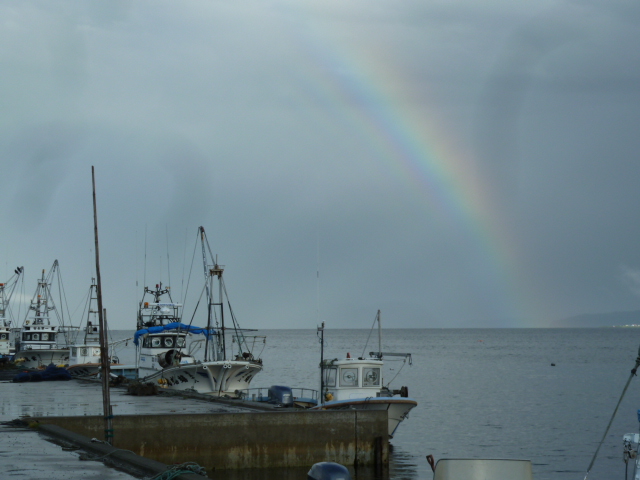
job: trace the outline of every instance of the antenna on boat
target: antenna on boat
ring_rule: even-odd
[[[319,319],[320,297],[320,287],[319,268],[319,257],[320,253],[319,248],[319,232],[317,235],[317,323],[319,323]]]
[[[378,351],[381,352],[382,352],[381,343],[381,312],[379,309],[377,312],[378,332],[378,341],[379,347]]]
[[[144,256],[143,277],[143,291],[146,287],[146,277],[147,257],[147,224],[145,224],[144,248]]]
[[[361,357],[364,357],[369,340],[374,327],[377,321],[378,327],[378,352],[382,352],[381,343],[381,312],[379,308],[375,317],[362,353]]]
[[[98,309],[101,362],[101,373],[103,400],[103,409],[105,424],[104,436],[107,443],[113,445],[112,411],[110,403],[110,395],[109,386],[110,374],[108,354],[108,342],[106,330],[106,310],[103,310],[99,253],[98,231],[96,197],[94,165],[92,166],[93,205],[94,217],[94,227],[96,271],[96,278]]]
[[[318,400],[319,404],[323,404],[324,402],[324,357],[323,359],[324,353],[324,329],[326,323],[322,322],[321,327],[317,327],[317,330],[320,334],[321,353],[320,370],[321,375],[320,376],[320,397]]]
[[[172,285],[170,275],[170,260],[169,247],[168,230],[168,226],[169,225],[165,224],[166,237],[167,255],[167,263],[168,281],[168,285],[170,286]]]

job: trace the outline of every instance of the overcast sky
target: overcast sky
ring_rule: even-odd
[[[112,328],[133,328],[143,285],[171,284],[175,301],[183,296],[199,225],[204,226],[220,264],[224,264],[227,289],[241,326],[259,328],[313,328],[323,319],[329,328],[367,328],[380,308],[386,327],[541,327],[570,315],[640,309],[640,2],[599,0],[533,2],[421,0],[27,1],[0,1],[0,226],[0,278],[7,280],[17,265],[24,265],[24,296],[32,297],[40,273],[58,259],[70,310],[76,313],[95,273],[90,166],[95,165],[104,305]],[[196,255],[190,291],[202,289],[201,259]],[[185,315],[191,315],[195,302],[186,297]]]

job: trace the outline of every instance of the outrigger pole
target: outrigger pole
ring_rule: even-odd
[[[101,374],[103,401],[103,409],[105,425],[104,436],[107,443],[113,445],[112,411],[110,403],[110,392],[109,387],[110,373],[108,353],[108,344],[106,322],[106,310],[103,310],[99,253],[97,213],[94,166],[92,166],[93,207],[94,215],[94,231],[95,243],[97,299],[98,303],[99,330],[101,359]]]

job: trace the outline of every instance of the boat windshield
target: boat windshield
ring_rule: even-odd
[[[365,387],[380,386],[380,368],[369,368],[365,367],[363,370],[363,386]]]
[[[186,343],[185,336],[181,335],[180,336],[174,335],[157,335],[159,336],[147,337],[144,339],[143,346],[147,348],[172,348],[176,347],[180,348],[184,347]]]
[[[22,341],[55,341],[55,333],[36,333],[26,332],[22,334]]]
[[[340,387],[347,387],[358,386],[358,368],[341,368],[340,377]]]
[[[337,372],[337,368],[325,368],[324,373],[325,371],[325,378],[324,380],[325,386],[330,387],[335,387],[336,385]]]

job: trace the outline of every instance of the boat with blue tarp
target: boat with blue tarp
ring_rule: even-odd
[[[181,322],[183,305],[173,300],[170,287],[156,284],[155,288],[145,287],[143,298],[139,305],[137,328],[134,339],[137,351],[137,363],[140,382],[156,382],[160,387],[175,390],[188,390],[210,395],[237,397],[240,390],[248,388],[253,377],[262,370],[262,360],[255,357],[247,336],[239,327],[229,303],[222,275],[225,269],[214,261],[203,227],[199,227],[198,233],[202,248],[207,302],[207,327],[199,327]],[[224,299],[228,305],[233,327],[227,329],[225,321]],[[199,361],[194,354],[203,349],[203,359]],[[227,330],[233,332],[230,343],[226,338]],[[236,345],[238,349],[235,353],[228,351],[231,345]],[[203,336],[197,340],[193,336]]]

